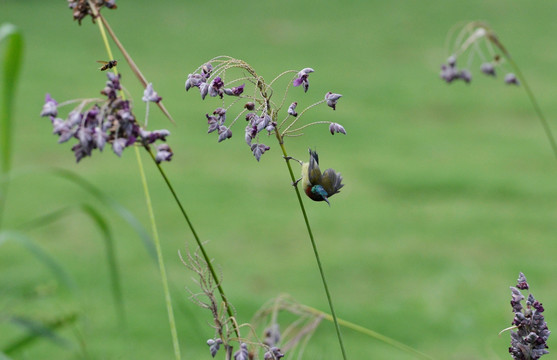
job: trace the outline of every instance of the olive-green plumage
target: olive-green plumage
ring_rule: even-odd
[[[319,166],[318,154],[310,149],[309,150],[310,158],[308,163],[302,163],[302,187],[308,197],[315,201],[325,201],[330,205],[328,198],[337,193],[338,193],[343,186],[341,174],[330,168],[321,173]]]

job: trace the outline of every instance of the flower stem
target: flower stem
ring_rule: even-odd
[[[163,286],[163,290],[164,294],[172,340],[175,358],[177,360],[181,359],[180,347],[177,332],[172,304],[164,262],[158,231],[147,183],[138,148],[135,148],[136,156],[143,187],[152,230],[157,254],[159,269]],[[113,57],[109,42],[102,22],[97,21],[100,33],[108,55],[112,59]],[[99,17],[100,15],[97,9],[93,3],[89,1],[89,5],[93,12],[94,16]],[[117,69],[113,68],[114,72],[117,73]]]
[[[294,186],[295,190],[304,219],[315,257],[323,284],[326,295],[333,320],[342,354],[344,360],[347,359],[339,324],[334,308],[331,296],[328,287],[322,264],[319,255],[317,247],[307,215],[298,187]],[[283,140],[278,131],[274,131],[279,142],[282,151],[285,158],[288,158],[286,150],[284,146]],[[293,183],[296,181],[291,165],[289,160],[285,160]]]
[[[506,57],[508,61],[516,73],[517,76],[522,84],[537,115],[541,123],[545,133],[549,141],[554,154],[557,160],[557,144],[548,122],[543,113],[535,97],[519,67],[518,66],[511,57],[507,55]]]
[[[214,280],[217,285],[218,290],[226,308],[229,317],[233,317],[232,309],[225,294],[211,261],[207,253],[184,208],[166,174],[160,165],[156,162],[155,157],[150,148],[146,147],[145,148],[155,163],[159,171],[172,195],[189,227],[189,228],[193,235]],[[238,338],[240,338],[240,333],[238,328],[235,324],[234,330]]]
[[[146,179],[138,148],[134,147],[138,164],[146,201],[157,254],[159,269],[163,285],[163,289],[165,296],[165,300],[168,316],[175,356],[177,360],[181,360],[180,348],[177,333],[171,298],[168,284],[168,280],[165,268],[158,232],[153,209]]]

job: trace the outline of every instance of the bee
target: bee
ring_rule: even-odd
[[[104,65],[98,69],[101,71],[104,71],[108,69],[110,69],[116,66],[117,64],[117,60],[111,60],[109,61],[98,61],[96,62],[100,63]]]

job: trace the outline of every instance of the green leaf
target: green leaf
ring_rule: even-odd
[[[2,95],[0,99],[0,170],[1,174],[5,174],[9,171],[11,166],[12,122],[12,117],[13,105],[15,97],[15,90],[22,61],[23,38],[17,27],[11,24],[5,24],[0,27],[0,44],[6,42],[2,63]]]
[[[46,339],[60,346],[67,347],[71,346],[70,342],[56,334],[55,330],[75,322],[78,318],[77,314],[74,313],[67,316],[61,317],[45,324],[32,319],[15,316],[10,317],[9,321],[25,329],[28,334],[14,341],[6,346],[2,351],[6,354],[11,354],[29,345],[39,339]]]
[[[81,209],[94,221],[102,235],[105,243],[106,254],[109,268],[109,272],[112,286],[112,293],[117,314],[123,324],[125,318],[123,298],[120,281],[120,278],[117,263],[115,252],[114,240],[108,224],[102,215],[98,211],[88,204],[82,204]]]
[[[48,268],[52,272],[62,285],[69,289],[74,289],[77,287],[75,283],[59,263],[41,248],[33,242],[31,238],[20,232],[12,231],[2,231],[0,234],[0,246],[8,241],[12,241],[26,249]]]

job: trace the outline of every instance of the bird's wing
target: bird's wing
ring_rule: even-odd
[[[329,197],[339,192],[344,185],[342,182],[343,178],[342,178],[341,174],[330,168],[323,173],[321,184],[325,190],[328,194]]]

